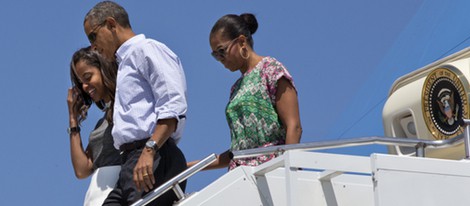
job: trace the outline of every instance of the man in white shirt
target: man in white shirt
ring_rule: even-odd
[[[124,8],[114,2],[106,1],[97,4],[87,13],[84,23],[85,32],[93,48],[111,60],[116,60],[119,65],[116,86],[113,120],[114,126],[112,131],[115,147],[122,151],[122,168],[116,188],[110,194],[103,205],[128,205],[136,201],[148,192],[179,173],[186,168],[186,161],[183,154],[176,145],[181,137],[187,109],[185,76],[179,58],[165,45],[155,40],[146,38],[143,34],[137,35],[132,30],[127,13]],[[155,200],[152,205],[171,205],[177,197],[172,190]],[[180,185],[184,190],[185,184]]]

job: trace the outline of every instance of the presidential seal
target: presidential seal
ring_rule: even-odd
[[[428,129],[435,139],[440,140],[452,138],[463,133],[463,128],[461,125],[463,118],[468,119],[469,117],[469,111],[467,91],[468,91],[468,83],[459,70],[451,66],[445,66],[433,70],[426,78],[423,86],[422,95],[422,106],[424,119]]]

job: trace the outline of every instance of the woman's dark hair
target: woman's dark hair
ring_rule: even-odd
[[[258,23],[255,16],[250,13],[244,13],[240,15],[229,14],[222,17],[216,22],[212,29],[210,34],[211,36],[217,32],[221,31],[223,36],[230,39],[234,39],[241,35],[243,35],[246,37],[249,44],[253,49],[254,42],[252,36],[257,30],[258,26]]]
[[[82,82],[79,79],[76,74],[76,64],[81,61],[83,61],[88,65],[93,66],[99,69],[100,71],[102,81],[105,88],[105,92],[110,96],[111,100],[110,105],[106,106],[106,103],[102,101],[96,102],[97,107],[103,110],[106,108],[106,118],[110,124],[112,121],[113,109],[114,101],[116,84],[117,70],[117,64],[114,62],[110,62],[97,52],[92,50],[91,47],[87,47],[80,49],[73,54],[72,59],[70,65],[70,72],[72,84],[78,89],[79,96],[84,101],[79,101],[74,106],[79,112],[78,122],[80,123],[87,118],[87,112],[89,107],[93,101],[86,91],[84,91]]]

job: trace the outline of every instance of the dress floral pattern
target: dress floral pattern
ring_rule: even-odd
[[[284,66],[273,57],[264,57],[252,70],[245,72],[240,79],[236,81],[231,90],[230,100],[226,108],[226,116],[231,134],[231,151],[285,144],[286,132],[282,125],[277,113],[275,103],[278,80],[283,77],[290,81],[295,88],[292,77]],[[267,161],[277,156],[277,154],[268,154],[250,158],[231,160],[229,168],[231,170],[240,165],[255,166]]]

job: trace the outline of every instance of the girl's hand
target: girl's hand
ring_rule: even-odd
[[[79,114],[79,110],[83,105],[83,101],[80,97],[76,87],[73,87],[68,89],[67,103],[69,112],[69,116],[70,126],[76,126],[77,124],[77,118]]]

